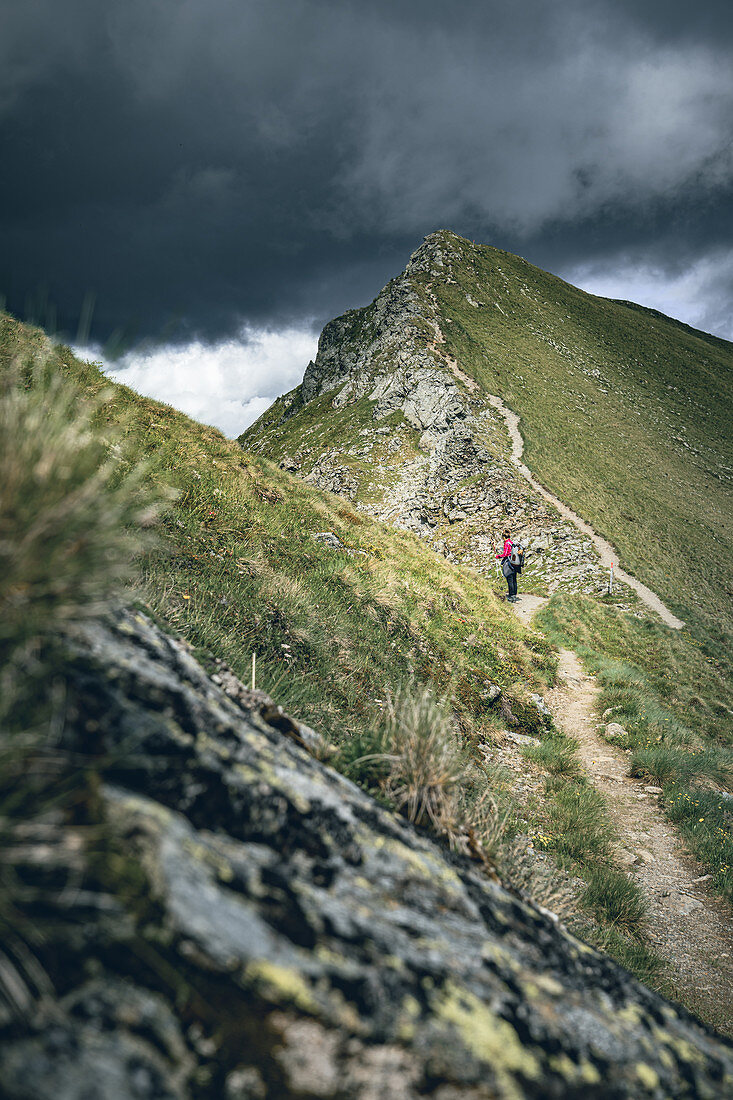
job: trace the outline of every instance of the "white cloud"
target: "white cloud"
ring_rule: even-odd
[[[580,265],[563,273],[563,277],[573,284],[589,292],[603,297],[627,300],[658,310],[666,315],[733,342],[733,321],[730,310],[730,292],[733,281],[733,249],[724,249],[700,258],[678,273],[669,273],[660,267],[628,260],[621,262],[595,263]]]
[[[210,345],[196,341],[184,346],[165,346],[142,352],[131,352],[115,363],[106,363],[95,349],[75,349],[79,355],[102,363],[110,377],[144,395],[167,403],[199,421],[214,425],[231,437],[237,436],[263,412],[277,396],[299,384],[308,361],[316,354],[317,337],[310,328],[288,328],[278,331],[245,327],[238,338]]]

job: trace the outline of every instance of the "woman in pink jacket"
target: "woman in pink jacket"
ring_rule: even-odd
[[[513,545],[510,531],[506,528],[502,533],[504,544],[503,548],[500,552],[496,554],[496,559],[501,559],[502,565],[502,571],[507,581],[508,589],[507,602],[517,602],[517,574],[518,570],[511,564],[510,557]]]

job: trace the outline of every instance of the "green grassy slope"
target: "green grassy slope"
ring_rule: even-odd
[[[488,391],[498,393],[521,416],[527,464],[548,487],[616,545],[627,567],[661,596],[685,620],[723,639],[730,636],[733,546],[731,479],[733,475],[733,440],[730,429],[733,400],[733,346],[645,309],[594,297],[512,255],[448,235],[455,258],[450,275],[456,282],[431,284],[444,316],[447,346],[462,367]],[[483,303],[478,309],[466,301],[467,292]]]
[[[326,451],[340,449],[339,462],[345,469],[357,474],[358,488],[353,497],[355,504],[368,504],[382,499],[390,474],[385,472],[386,462],[398,468],[399,464],[414,459],[418,454],[419,432],[406,422],[401,412],[396,411],[379,422],[379,427],[392,430],[375,439],[371,436],[369,449],[359,447],[359,434],[364,428],[373,431],[372,402],[366,397],[337,409],[333,409],[334,392],[328,392],[299,407],[296,413],[282,421],[283,403],[279,398],[238,441],[246,450],[256,450],[260,445],[273,463],[297,452],[306,470],[313,466]],[[387,447],[399,432],[401,446],[398,452],[390,451]]]

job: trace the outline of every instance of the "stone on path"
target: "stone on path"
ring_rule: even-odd
[[[606,723],[604,734],[606,740],[612,743],[626,743],[629,736],[628,732],[621,724],[614,722]]]

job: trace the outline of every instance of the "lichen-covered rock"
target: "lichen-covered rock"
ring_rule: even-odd
[[[61,1000],[49,1025],[6,1045],[0,1050],[2,1095],[27,1098],[52,1097],[56,1100],[82,1100],[92,1096],[97,1100],[121,1100],[132,1097],[180,1100],[189,1095],[188,1086],[196,1062],[184,1040],[173,1008],[161,996],[109,974],[80,986]]]
[[[721,1097],[733,1090],[733,1050],[675,1006],[643,987],[611,961],[573,938],[551,917],[509,893],[480,870],[374,803],[364,792],[305,752],[288,730],[280,731],[211,681],[186,649],[137,614],[122,614],[114,625],[90,627],[76,642],[68,666],[69,712],[61,747],[103,778],[94,803],[100,824],[87,830],[82,853],[106,891],[93,894],[78,870],[78,889],[62,900],[49,886],[47,908],[60,908],[54,928],[58,994],[0,1032],[0,1078],[7,1097],[40,1100],[141,1097],[291,1098],[481,1100],[530,1097]],[[103,834],[107,856],[94,854]]]
[[[345,549],[345,545],[339,537],[332,532],[318,532],[313,534],[313,539],[322,543],[332,549],[341,550]]]

